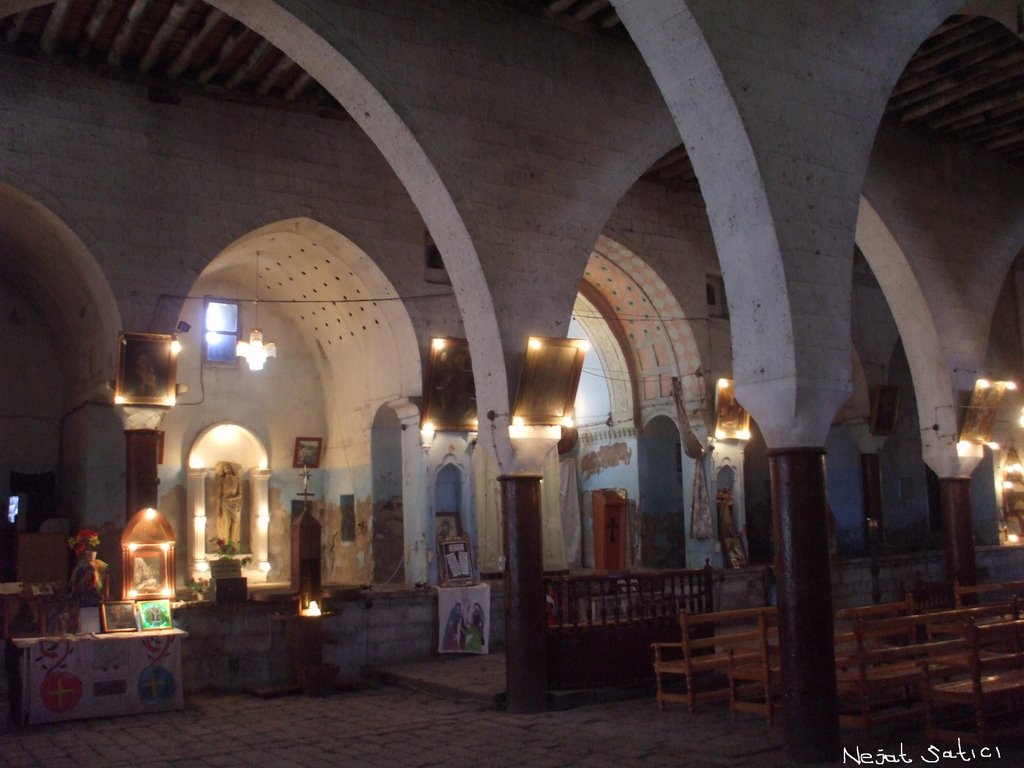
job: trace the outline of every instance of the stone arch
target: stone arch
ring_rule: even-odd
[[[22,286],[27,294],[43,313],[53,341],[61,355],[65,401],[74,401],[104,387],[106,381],[114,377],[117,332],[121,329],[121,319],[112,290],[101,269],[80,238],[51,210],[29,195],[7,183],[0,182],[0,240],[8,257],[0,266],[0,271],[10,284]]]
[[[682,483],[681,440],[678,424],[669,416],[662,414],[655,416],[645,423],[637,440],[639,499],[641,528],[640,537],[640,552],[643,565],[649,567],[684,567],[686,557],[685,532],[685,513]]]
[[[939,334],[921,286],[905,253],[877,211],[862,196],[857,225],[856,242],[869,264],[888,303],[899,331],[910,368],[916,393],[919,419],[922,426],[935,425],[937,429],[921,429],[922,447],[925,460],[940,477],[951,477],[957,474],[955,445],[957,433],[956,408],[951,373],[942,350]]]
[[[335,97],[380,150],[413,199],[445,261],[466,330],[473,360],[479,411],[495,411],[495,422],[483,422],[482,428],[491,423],[495,432],[493,440],[482,441],[493,445],[508,467],[514,464],[508,433],[509,394],[500,334],[491,295],[468,229],[437,169],[398,112],[356,67],[314,30],[275,0],[211,0],[211,4],[252,28],[294,60]]]

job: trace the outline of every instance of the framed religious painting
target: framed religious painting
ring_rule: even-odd
[[[176,398],[176,364],[178,345],[173,335],[165,334],[121,332],[119,336],[118,349],[118,363],[115,386],[115,403],[129,405],[150,405],[173,406]]]
[[[715,424],[714,435],[716,439],[745,440],[750,440],[750,418],[748,413],[736,398],[733,380],[722,378],[717,381],[715,400]]]
[[[885,385],[872,388],[870,398],[870,418],[869,427],[872,435],[885,436],[895,434],[899,410],[900,390],[899,386]]]
[[[173,628],[169,599],[160,600],[142,601],[138,602],[139,629],[144,631],[169,629]]]
[[[478,427],[475,387],[468,340],[455,338],[432,338],[427,367],[427,379],[424,391],[423,424],[430,424],[435,430],[466,431],[476,431]]]
[[[293,468],[318,468],[321,460],[322,442],[322,438],[318,437],[297,437],[295,441],[293,460]]]
[[[529,337],[513,411],[514,420],[525,425],[570,425],[583,363],[589,344],[586,340],[581,339]]]

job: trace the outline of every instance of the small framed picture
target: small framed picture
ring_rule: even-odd
[[[170,601],[166,599],[138,602],[139,629],[144,631],[169,629],[173,628],[170,605]]]
[[[443,586],[455,586],[475,584],[473,560],[468,538],[463,536],[442,541],[439,545],[441,552],[440,575]]]
[[[138,630],[135,609],[135,603],[131,601],[112,601],[103,603],[101,607],[101,628],[103,633],[124,632],[129,632]]]
[[[295,443],[293,462],[293,468],[318,468],[321,460],[322,438],[318,437],[297,437]]]
[[[173,335],[163,334],[122,332],[119,337],[119,349],[115,388],[115,403],[173,406],[176,398],[176,370],[177,346]]]

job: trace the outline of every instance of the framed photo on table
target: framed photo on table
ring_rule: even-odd
[[[170,602],[167,598],[160,600],[142,601],[138,602],[138,612],[139,620],[138,625],[140,630],[152,630],[173,629],[171,614]]]
[[[293,459],[293,468],[318,468],[321,460],[322,438],[318,437],[296,437]]]
[[[101,604],[101,630],[105,633],[137,631],[137,621],[134,601],[111,601]]]

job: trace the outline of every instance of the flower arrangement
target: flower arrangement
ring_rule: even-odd
[[[87,551],[95,551],[98,549],[100,542],[99,532],[92,529],[81,529],[73,536],[69,537],[68,542],[69,548],[78,556]]]
[[[235,559],[240,560],[240,565],[245,566],[250,564],[253,559],[249,556],[238,557],[241,553],[239,543],[230,539],[225,539],[217,537],[210,540],[215,546],[217,553],[220,559]]]
[[[185,588],[192,590],[198,599],[204,599],[210,595],[212,591],[211,579],[195,578],[191,578],[185,582]]]

